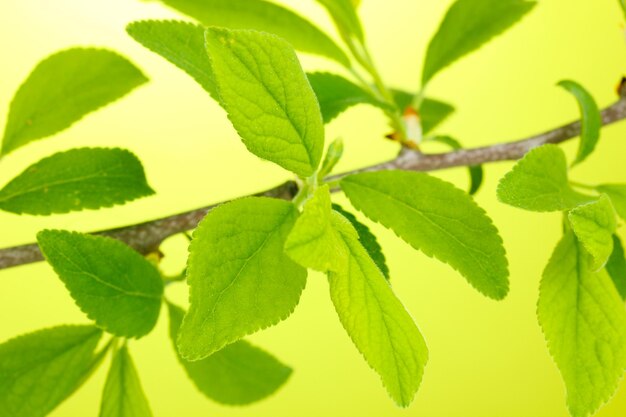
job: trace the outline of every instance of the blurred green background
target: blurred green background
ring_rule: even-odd
[[[167,314],[163,314],[155,332],[130,346],[155,416],[280,416],[566,417],[564,386],[545,346],[535,314],[539,278],[560,233],[559,214],[544,215],[528,213],[499,204],[495,197],[496,182],[512,164],[500,163],[487,166],[485,185],[476,198],[494,219],[505,241],[511,266],[511,293],[505,301],[495,302],[480,296],[454,270],[417,252],[375,224],[392,272],[392,285],[421,328],[430,348],[430,361],[414,403],[406,411],[395,407],[375,374],[368,368],[337,321],[323,275],[311,274],[300,305],[289,320],[250,338],[296,370],[285,387],[272,397],[251,407],[234,408],[217,405],[199,394],[178,365],[167,337]],[[0,162],[0,186],[36,160],[59,150],[82,146],[116,146],[130,149],[140,156],[157,195],[122,207],[46,218],[0,214],[0,247],[34,241],[35,232],[46,227],[86,231],[119,226],[151,219],[268,188],[288,178],[282,170],[247,153],[220,108],[188,76],[135,43],[124,33],[125,24],[137,19],[176,17],[158,4],[129,0],[21,0],[0,2],[0,113],[4,119],[13,93],[38,61],[57,50],[78,45],[100,46],[118,50],[141,67],[152,82],[52,139],[22,148]],[[432,84],[428,95],[453,103],[458,110],[438,131],[458,137],[467,147],[515,139],[546,130],[578,117],[575,100],[554,84],[565,77],[578,81],[590,90],[603,108],[616,99],[615,86],[626,69],[623,17],[615,0],[542,0],[532,13],[512,30],[441,74]],[[395,87],[414,90],[419,86],[421,62],[427,43],[451,1],[445,0],[363,0],[361,12],[371,50],[386,81]],[[0,272],[0,341],[45,326],[87,322],[49,266],[38,264]],[[354,168],[393,157],[397,148],[381,138],[389,131],[384,118],[375,109],[362,106],[349,111],[327,127],[328,140],[342,135],[347,153],[337,170]],[[573,178],[587,182],[626,182],[626,123],[606,128],[596,154],[573,172]],[[82,389],[53,413],[53,417],[96,417],[106,369],[104,365]],[[281,1],[332,32],[332,24],[314,0],[285,0]],[[164,268],[174,273],[184,265],[185,240],[179,237],[166,241]],[[624,383],[615,398],[597,415],[605,417],[626,416],[626,387]],[[343,72],[336,64],[304,56],[304,68]],[[466,188],[467,173],[461,168],[435,174]],[[184,283],[168,287],[168,296],[183,305],[187,297]],[[564,147],[572,155],[575,142]]]

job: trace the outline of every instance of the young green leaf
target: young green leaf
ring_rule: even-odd
[[[120,149],[90,148],[81,148],[55,154],[32,165],[0,190],[0,209],[18,214],[47,215],[54,213],[64,213],[86,209],[96,209],[120,204],[155,193],[147,183],[141,162],[131,152]]]
[[[334,41],[307,20],[290,10],[271,2],[260,0],[160,0],[166,5],[197,20],[205,26],[213,26],[234,29],[251,29],[275,34],[286,40],[297,50],[326,57],[334,60],[345,66],[350,68],[350,60]]]
[[[355,6],[352,2],[352,0],[317,0],[317,2],[324,6],[333,20],[341,36],[348,41],[352,35],[362,42],[364,41],[364,35],[360,20],[356,12]]]
[[[419,115],[424,135],[430,133],[451,115],[456,110],[453,106],[447,103],[437,100],[428,98],[424,98],[421,103],[419,111]],[[412,106],[414,94],[399,90],[392,90],[395,103],[400,110],[403,111]]]
[[[605,267],[614,284],[623,300],[626,300],[626,260],[623,246],[620,239],[617,235],[613,235],[613,251]]]
[[[618,214],[622,219],[626,220],[626,184],[604,184],[597,187],[596,186],[596,190],[609,196],[615,209]]]
[[[593,97],[586,89],[576,82],[568,80],[563,80],[557,84],[562,87],[572,94],[577,100],[580,109],[581,117],[581,139],[577,155],[572,165],[576,165],[586,159],[594,150],[600,136],[600,130],[602,126],[602,118],[598,106]]]
[[[482,184],[484,173],[482,165],[475,165],[473,166],[469,166],[468,168],[470,179],[470,185],[468,193],[473,196],[480,188]],[[445,144],[454,150],[458,150],[462,149],[461,143],[455,139],[449,136],[437,136],[432,138],[433,141],[438,142]]]
[[[536,3],[520,0],[457,0],[449,9],[438,30],[429,44],[424,63],[422,78],[422,85],[425,86],[438,72],[457,60],[480,47],[512,26],[534,7]]]
[[[193,362],[187,361],[176,351],[178,357],[187,374],[199,390],[209,398],[219,403],[231,405],[246,405],[263,399],[274,393],[285,384],[292,372],[291,368],[283,364],[271,355],[243,340],[241,340],[226,346],[205,359]],[[176,349],[176,339],[185,311],[169,303],[170,335]]]
[[[173,20],[167,21],[145,20],[131,23],[126,28],[128,34],[134,39],[148,49],[160,55],[173,64],[184,71],[197,81],[215,100],[219,101],[219,97],[210,62],[205,49],[204,28],[198,25],[186,22]]]
[[[152,413],[146,397],[140,383],[140,381],[133,362],[126,345],[123,345],[115,352],[106,381],[103,393],[99,417],[152,417]]]
[[[348,256],[344,263],[345,268],[329,273],[330,295],[341,322],[357,348],[361,352],[368,363],[381,377],[383,383],[392,399],[400,406],[406,407],[411,403],[416,392],[419,387],[428,358],[428,350],[420,331],[403,305],[395,295],[379,269],[359,242],[358,234],[346,219],[333,211],[333,226],[345,244]]]
[[[31,142],[57,133],[69,127],[84,116],[120,98],[148,80],[131,62],[109,50],[74,48],[54,54],[38,64],[16,93],[11,104],[0,155],[7,154]]]
[[[306,270],[285,255],[283,249],[286,238],[298,215],[296,207],[290,202],[268,198],[252,197],[229,202],[211,211],[195,230],[190,247],[187,275],[190,288],[190,308],[182,324],[178,340],[178,348],[183,357],[189,360],[200,360],[220,350],[225,346],[259,330],[275,324],[288,317],[297,305],[306,281]]]
[[[344,111],[353,106],[360,104],[368,104],[385,110],[390,109],[389,105],[379,100],[363,89],[350,81],[340,76],[334,74],[318,72],[308,74],[308,78],[319,102],[324,122],[328,123]]]
[[[390,278],[390,272],[386,263],[386,259],[382,251],[382,249],[376,237],[365,224],[359,222],[355,215],[347,211],[341,206],[337,204],[332,204],[332,208],[339,213],[349,221],[358,233],[359,239],[360,242],[367,251],[370,257],[383,274],[388,281]]]
[[[61,326],[32,333],[18,337],[0,345],[0,415],[14,417],[42,417],[48,414],[75,391],[84,381],[98,362],[94,352],[103,332],[92,326]]]
[[[44,230],[37,235],[39,245],[46,259],[52,266],[69,291],[76,303],[85,314],[108,332],[123,337],[141,337],[150,332],[156,323],[160,310],[163,287],[161,276],[155,267],[138,253],[121,242],[111,238],[56,230]]]
[[[496,228],[489,217],[468,195],[451,184],[423,173],[399,171],[382,171],[348,176],[341,181],[342,188],[354,207],[362,212],[371,219],[391,229],[413,247],[450,265],[461,273],[471,285],[487,296],[496,299],[503,299],[508,292],[508,265],[501,239]]]
[[[292,48],[287,42],[273,35],[247,30],[231,30],[211,28],[206,31],[206,47],[210,57],[222,104],[249,151],[262,158],[272,161],[302,177],[313,175],[319,164],[324,147],[324,126],[316,98]]]
[[[501,202],[526,210],[543,212],[550,211],[562,211],[571,209],[579,205],[593,201],[594,197],[583,195],[573,190],[568,183],[568,170],[566,158],[564,153],[557,145],[547,144],[529,151],[500,181],[497,191],[498,198]]]
[[[613,234],[617,228],[617,224],[613,207],[610,200],[606,195],[602,195],[597,201],[581,205],[571,210],[568,214],[569,222],[576,237],[593,259],[591,266],[594,271],[598,270],[605,265],[613,251]]]
[[[343,154],[344,148],[343,141],[341,138],[337,138],[329,145],[325,156],[320,169],[318,173],[318,181],[322,182],[326,176],[330,174],[340,160]]]
[[[626,366],[626,313],[623,302],[605,270],[592,272],[590,267],[591,257],[577,241],[573,233],[568,231],[556,248],[543,274],[537,310],[538,318],[548,344],[549,349],[561,373],[567,389],[567,401],[572,417],[586,417],[594,412],[614,394]]]

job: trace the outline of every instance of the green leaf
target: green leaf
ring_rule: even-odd
[[[86,209],[95,209],[117,205],[142,197],[155,194],[147,183],[141,162],[131,152],[120,149],[90,148],[81,148],[55,154],[32,165],[6,185],[0,192],[0,209],[19,214],[48,215],[54,213],[64,213]]]
[[[0,415],[14,417],[42,417],[48,414],[82,385],[98,361],[94,353],[102,334],[100,330],[92,326],[61,326],[32,333],[18,337],[0,345]]]
[[[344,208],[337,204],[333,204],[332,208],[339,213],[349,221],[358,233],[359,239],[360,242],[367,251],[370,257],[383,274],[388,281],[390,278],[390,272],[386,263],[386,259],[382,251],[382,249],[376,237],[365,224],[359,222],[355,215],[345,210]]]
[[[243,340],[241,340],[226,346],[205,359],[193,362],[184,360],[177,351],[177,355],[188,376],[200,391],[209,398],[219,403],[231,405],[246,405],[263,399],[274,393],[285,384],[292,372],[291,368],[283,364],[271,355]],[[175,345],[179,329],[185,312],[177,306],[168,303],[170,322],[170,336]]]
[[[626,366],[626,313],[623,302],[613,284],[605,271],[591,272],[591,257],[577,241],[573,233],[568,231],[556,248],[543,274],[540,290],[537,314],[551,353],[561,373],[567,389],[567,401],[572,417],[585,417],[593,413],[614,394]]]
[[[626,301],[626,259],[624,253],[624,249],[620,239],[617,235],[613,235],[613,251],[605,267],[614,284],[622,298],[622,299]]]
[[[359,242],[358,235],[349,222],[338,213],[333,212],[333,226],[343,241],[349,256],[343,263],[345,267],[329,273],[330,295],[341,322],[357,348],[361,352],[368,363],[379,375],[390,396],[398,405],[405,407],[410,404],[421,382],[425,366],[428,360],[428,350],[421,334],[408,312],[395,295],[379,269]]]
[[[508,29],[516,23],[534,7],[536,3],[520,0],[457,0],[449,9],[438,30],[430,42],[425,59],[422,80],[423,87],[440,71],[455,61],[479,48],[490,40]]]
[[[594,271],[599,269],[605,265],[613,251],[613,234],[617,228],[617,224],[613,207],[610,200],[606,195],[602,195],[597,201],[581,205],[571,210],[568,214],[568,218],[573,231],[585,250],[590,253],[593,259],[591,266]]]
[[[563,80],[557,84],[562,87],[572,94],[577,100],[581,115],[581,139],[577,155],[572,165],[576,165],[584,160],[594,151],[600,136],[600,130],[602,126],[602,120],[599,108],[594,99],[588,91],[578,83],[568,80]]]
[[[103,393],[99,417],[151,417],[152,413],[150,407],[146,398],[133,362],[126,345],[124,345],[115,352],[106,381]]]
[[[626,220],[626,184],[604,184],[596,187],[597,191],[608,195],[610,198],[617,213],[622,219]]]
[[[322,182],[326,176],[330,174],[340,160],[343,154],[344,148],[343,141],[341,138],[337,138],[329,145],[321,167],[318,173],[318,181]]]
[[[317,100],[291,46],[283,40],[273,35],[252,31],[211,28],[206,31],[206,47],[210,57],[222,104],[249,151],[262,158],[272,161],[302,177],[313,175],[319,164],[324,147],[324,128]]]
[[[482,184],[484,173],[482,165],[475,165],[473,166],[469,166],[468,170],[470,178],[470,185],[468,193],[473,196],[480,188]],[[455,139],[449,136],[437,136],[432,138],[433,141],[438,142],[445,144],[454,150],[458,150],[463,149],[462,144]]]
[[[502,241],[497,230],[488,216],[468,195],[451,184],[423,173],[399,171],[382,171],[348,176],[341,181],[342,188],[354,207],[362,212],[371,219],[391,229],[413,247],[450,265],[461,273],[477,290],[494,299],[503,299],[508,292],[508,268]]]
[[[306,281],[306,270],[298,265],[285,255],[283,249],[286,238],[298,215],[297,208],[290,202],[267,198],[252,197],[234,201],[220,206],[210,212],[195,230],[190,247],[187,275],[190,288],[190,308],[182,324],[178,341],[179,352],[188,360],[200,360],[216,352],[225,346],[259,330],[275,324],[288,317],[297,305]]]
[[[456,110],[453,106],[447,103],[437,100],[428,98],[424,98],[421,103],[419,111],[419,116],[421,121],[423,133],[425,135],[430,133],[451,115]],[[399,109],[403,111],[413,106],[412,105],[414,94],[399,90],[392,90],[395,102]]]
[[[593,197],[581,194],[573,190],[568,183],[568,171],[566,158],[564,153],[557,145],[547,144],[529,151],[500,181],[497,191],[498,199],[502,202],[526,210],[543,212],[550,211],[561,211],[568,210],[585,203],[593,201]]]
[[[131,37],[148,49],[160,55],[173,64],[184,71],[197,81],[215,100],[219,101],[219,97],[210,62],[205,49],[205,40],[204,35],[205,29],[201,26],[186,22],[172,20],[168,21],[145,20],[131,23],[127,26],[126,30]]]
[[[328,123],[344,111],[353,106],[360,104],[369,104],[384,109],[389,109],[389,105],[379,100],[363,89],[350,81],[340,76],[334,74],[318,72],[308,74],[308,78],[319,102],[324,122]]]
[[[56,230],[44,230],[37,235],[39,245],[46,259],[52,266],[69,291],[76,303],[85,314],[108,332],[123,337],[140,337],[150,332],[156,323],[160,310],[163,287],[161,276],[155,267],[138,253],[121,242],[111,238]]]
[[[334,41],[307,20],[290,10],[276,4],[262,0],[160,0],[166,5],[197,20],[205,26],[213,26],[234,29],[251,29],[275,34],[286,40],[297,50],[326,57],[334,60],[345,66],[350,68],[350,60]]]
[[[86,115],[124,96],[138,86],[146,82],[147,78],[131,63],[120,55],[108,50],[75,48],[57,53],[40,62],[15,94],[9,112],[0,155],[5,155],[31,142],[57,133],[69,127]]]
[[[356,12],[355,6],[352,2],[352,0],[317,0],[317,2],[324,6],[333,20],[341,36],[349,43],[350,36],[354,36],[363,43],[364,40],[364,35],[360,20]]]

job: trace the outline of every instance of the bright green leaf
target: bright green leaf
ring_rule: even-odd
[[[363,355],[368,363],[381,377],[383,384],[392,398],[399,406],[406,407],[411,403],[415,393],[419,387],[428,358],[428,351],[422,335],[404,306],[395,295],[379,269],[359,242],[358,234],[346,219],[333,211],[333,226],[343,241],[348,254],[343,269],[329,273],[330,294],[341,322],[357,348]]]
[[[126,345],[124,345],[115,352],[106,381],[103,393],[99,417],[151,417],[152,413],[140,383],[138,375]]]
[[[566,232],[545,269],[541,283],[537,314],[551,353],[561,373],[567,389],[567,401],[572,417],[586,417],[593,413],[614,394],[626,366],[626,313],[623,302],[605,270],[591,272],[591,257],[577,241],[572,232]]]
[[[360,20],[356,12],[355,6],[352,2],[352,0],[317,0],[317,2],[324,6],[333,20],[341,36],[349,42],[350,37],[354,36],[363,43],[364,40],[364,35]]]
[[[475,165],[473,166],[469,166],[468,168],[470,179],[470,185],[468,193],[473,196],[480,188],[482,184],[484,173],[482,165]],[[460,142],[453,138],[449,136],[437,136],[432,138],[433,141],[443,143],[455,150],[459,150],[463,148]]]
[[[324,147],[324,126],[316,98],[292,48],[287,42],[273,35],[254,31],[211,28],[206,31],[206,47],[210,57],[222,104],[249,151],[262,158],[272,161],[302,177],[313,175],[319,164]]]
[[[200,391],[209,398],[222,404],[237,405],[249,404],[264,399],[283,386],[292,373],[292,369],[285,365],[269,354],[245,341],[241,340],[226,346],[205,359],[192,362],[186,361],[177,353],[178,358],[189,377]],[[179,329],[183,319],[184,311],[176,306],[169,304],[170,330],[170,336],[175,345]]]
[[[363,89],[350,81],[340,76],[334,74],[317,72],[308,74],[308,78],[319,102],[324,122],[328,123],[350,107],[360,104],[369,104],[384,109],[389,109],[390,106],[379,100]]]
[[[275,34],[286,40],[296,49],[300,51],[323,56],[334,60],[350,68],[350,60],[334,41],[307,20],[290,10],[271,2],[260,0],[161,0],[161,2],[174,9],[197,20],[204,25],[234,29],[251,29]]]
[[[40,62],[16,93],[11,104],[0,155],[6,154],[33,141],[55,134],[69,127],[84,116],[120,98],[148,80],[131,62],[109,50],[74,48],[57,53]]]
[[[609,198],[605,194],[596,201],[578,206],[569,212],[568,217],[571,226],[578,239],[582,244],[586,251],[592,255],[593,261],[591,266],[594,271],[600,269],[608,260],[613,251],[613,235],[617,226],[614,209]]]
[[[594,150],[600,136],[600,130],[602,126],[602,120],[599,108],[592,95],[579,84],[573,81],[565,80],[557,84],[562,87],[572,94],[577,100],[580,109],[581,117],[581,139],[578,151],[577,156],[572,165],[578,164],[587,158]]]
[[[103,332],[92,326],[61,326],[24,335],[8,341],[0,345],[0,415],[9,417],[42,417],[48,414],[75,391],[84,381],[99,361],[94,352]]]
[[[85,314],[108,332],[123,337],[140,337],[150,332],[156,323],[160,310],[163,287],[161,276],[155,267],[138,253],[123,243],[112,238],[55,230],[44,230],[37,235],[39,245],[46,259],[52,266],[69,291],[76,303]]]
[[[343,154],[344,148],[343,141],[341,138],[337,138],[329,145],[325,156],[320,169],[318,173],[318,179],[320,182],[324,180],[325,177],[330,174],[340,160]]]
[[[259,330],[275,324],[288,317],[297,305],[306,281],[306,270],[298,265],[285,255],[283,249],[286,238],[299,213],[292,203],[275,199],[253,197],[237,200],[217,207],[208,214],[195,231],[191,242],[187,274],[190,291],[190,308],[182,324],[178,341],[179,352],[188,360],[199,360],[217,352],[225,346]]]
[[[605,267],[614,284],[621,296],[623,300],[626,300],[626,260],[622,243],[618,236],[614,234],[613,239],[613,251]]]
[[[508,268],[502,241],[497,230],[488,216],[468,195],[451,184],[423,173],[399,171],[382,171],[348,176],[341,181],[341,186],[354,207],[362,212],[371,219],[389,228],[415,248],[450,265],[461,273],[477,290],[494,299],[503,299],[508,292]]]
[[[32,165],[6,185],[0,192],[0,209],[19,214],[48,215],[54,213],[64,213],[86,209],[96,209],[125,203],[154,193],[147,183],[142,165],[135,155],[126,150],[98,148],[81,148],[55,154]]]
[[[596,187],[597,191],[608,195],[610,198],[617,213],[622,219],[626,220],[626,184],[604,184]]]
[[[526,210],[543,212],[550,211],[562,211],[571,209],[577,206],[594,200],[595,198],[578,193],[571,188],[568,182],[568,170],[566,158],[564,153],[557,145],[547,144],[529,151],[500,181],[497,191],[498,199],[502,202]]]
[[[450,104],[437,100],[428,98],[424,98],[421,103],[419,113],[422,129],[424,135],[430,133],[444,121],[454,112],[455,108]],[[414,94],[399,90],[391,90],[394,97],[395,103],[400,110],[403,111],[412,106]]]
[[[204,33],[205,29],[201,26],[186,22],[172,20],[168,21],[146,20],[134,22],[127,26],[127,33],[145,47],[160,55],[176,66],[184,71],[197,81],[215,100],[219,99],[216,86],[209,59],[206,53]]]
[[[477,49],[512,26],[534,7],[536,3],[520,0],[457,0],[449,9],[438,30],[430,42],[425,59],[422,80],[424,86],[441,70],[460,58]]]

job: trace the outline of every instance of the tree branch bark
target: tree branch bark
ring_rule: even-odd
[[[404,148],[397,157],[389,161],[331,177],[331,179],[337,179],[353,173],[396,169],[419,171],[432,171],[455,167],[476,165],[507,160],[515,160],[524,156],[529,150],[548,143],[557,144],[576,137],[580,134],[581,124],[579,120],[549,131],[524,139],[487,146],[437,154],[425,154]],[[213,205],[143,223],[94,233],[121,240],[142,254],[146,254],[157,250],[163,240],[175,234],[194,229],[203,217],[219,203]],[[0,270],[44,260],[36,243],[0,249]],[[626,87],[620,89],[621,99],[612,105],[602,110],[602,120],[604,126],[626,119]],[[291,200],[297,192],[296,182],[290,181],[256,195]]]

